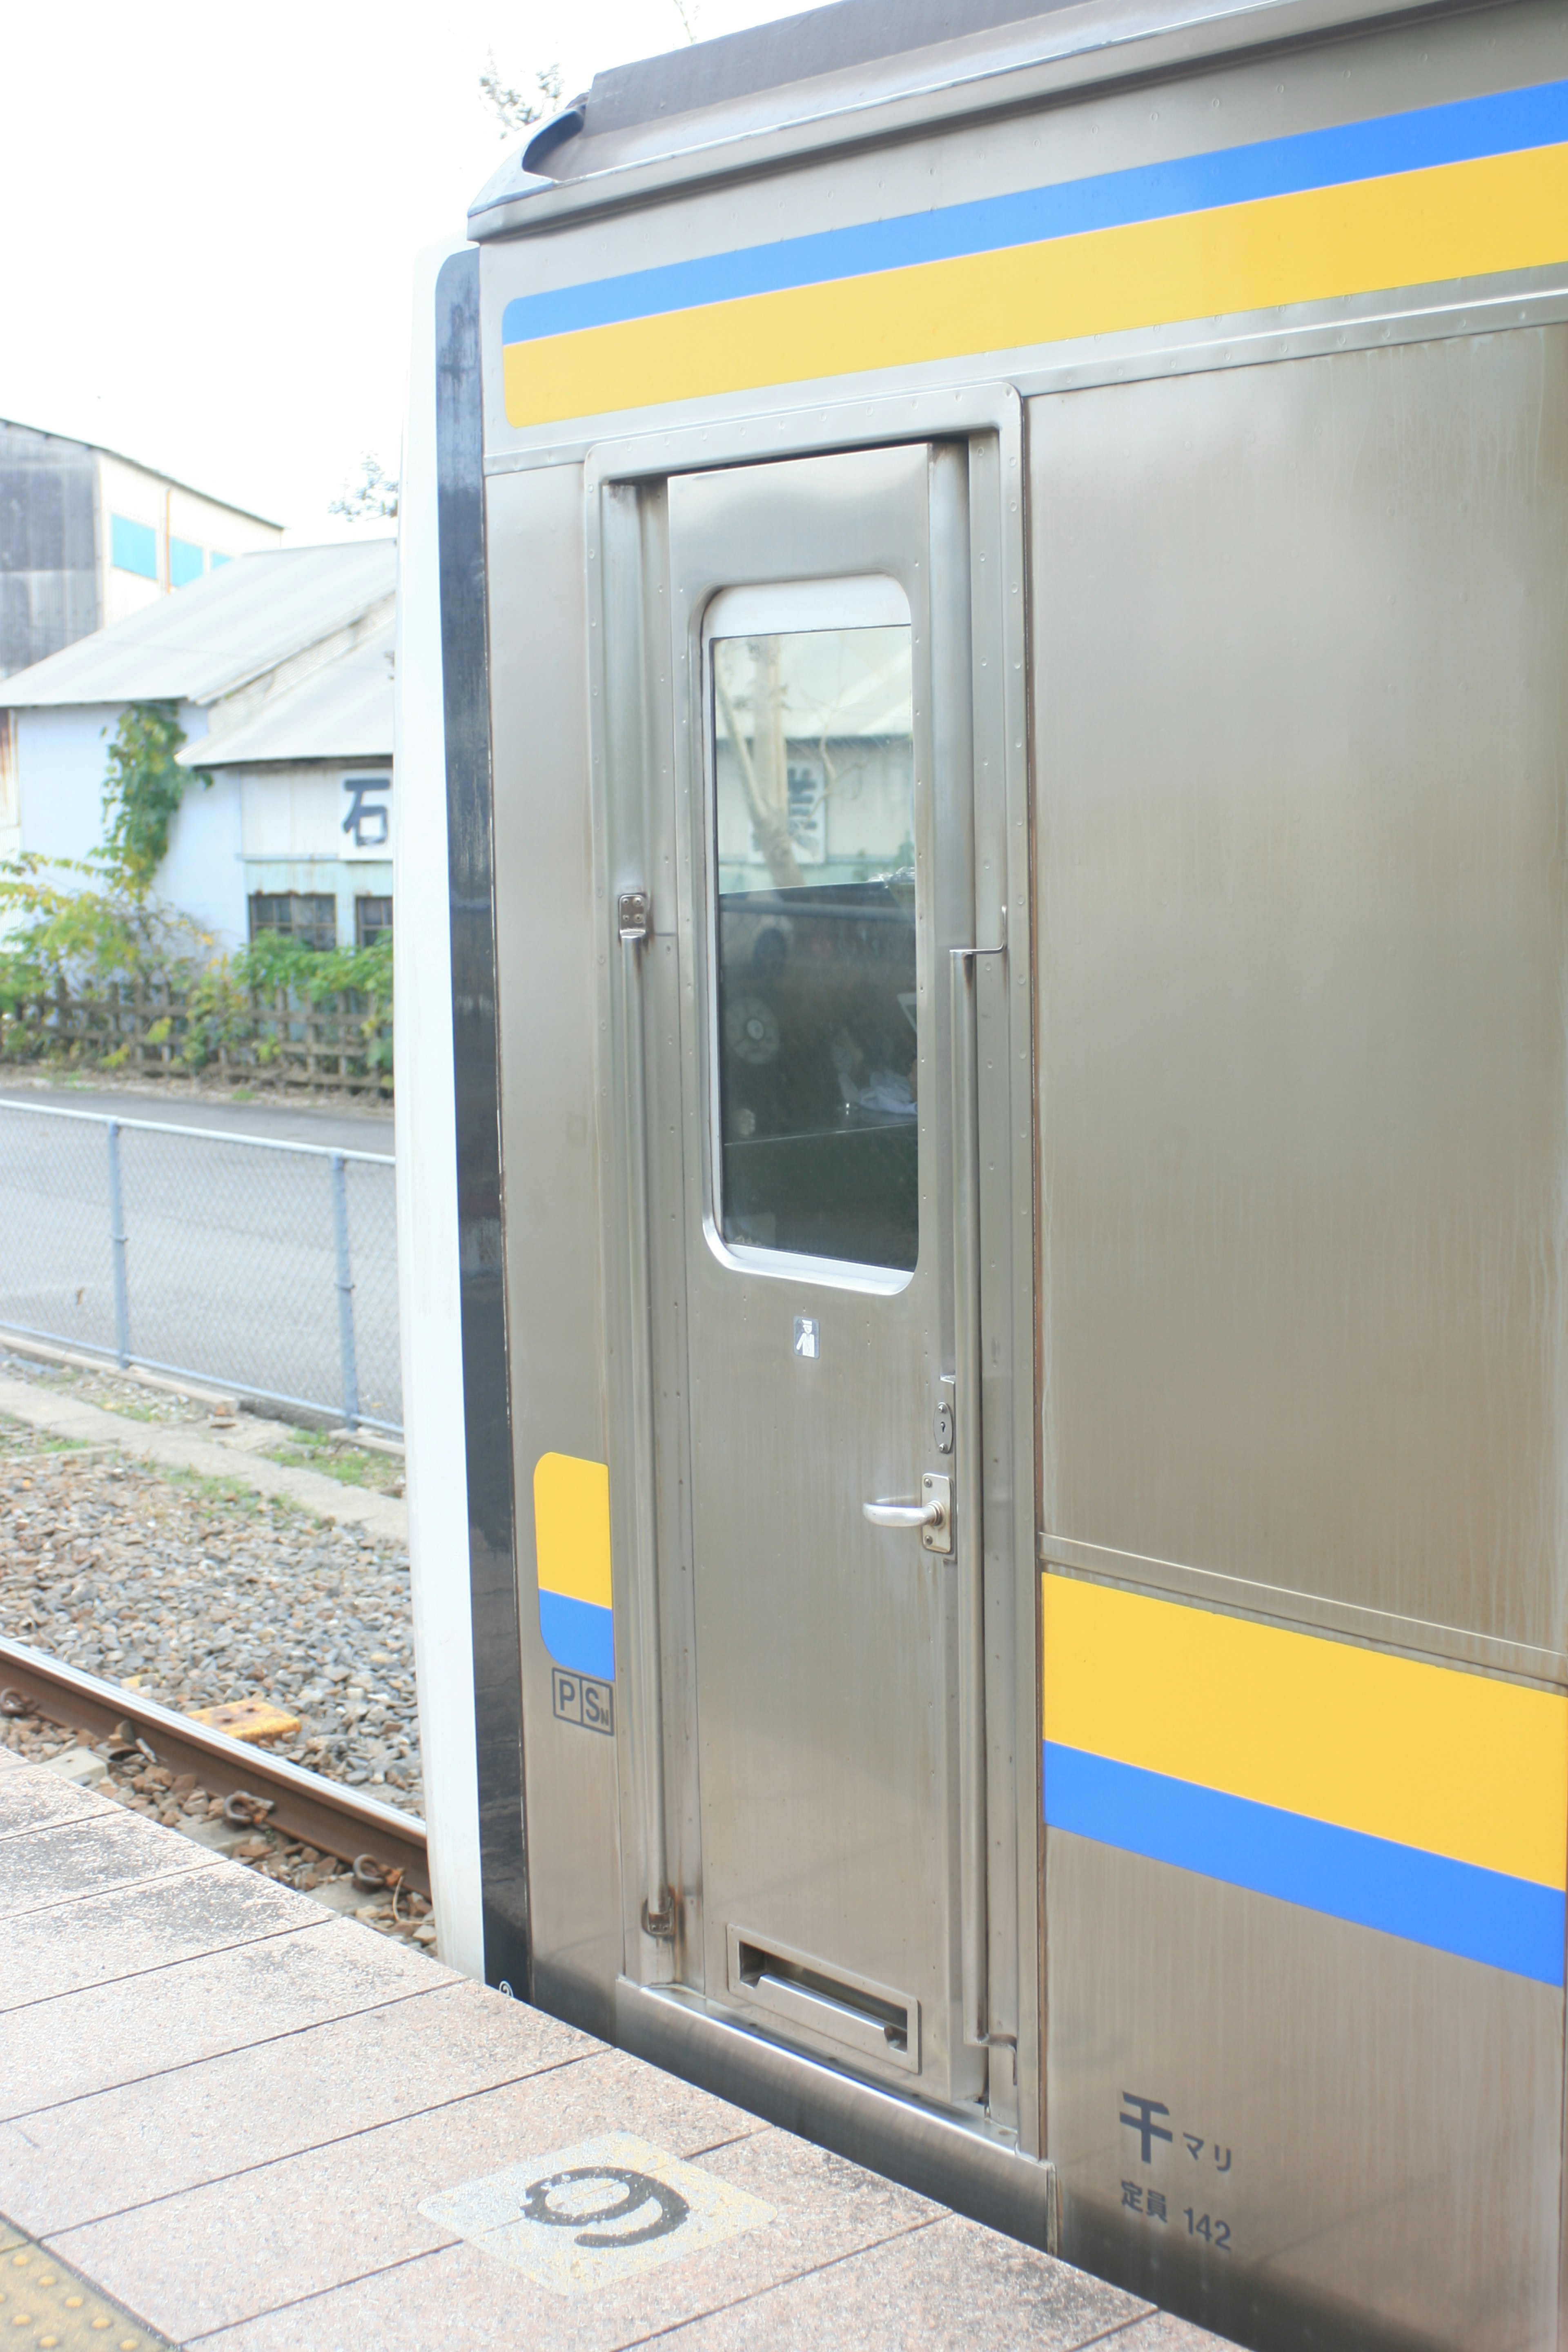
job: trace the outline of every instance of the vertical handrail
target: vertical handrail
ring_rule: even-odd
[[[107,1122],[107,1135],[110,1233],[117,1360],[121,1369],[129,1369],[131,1361],[127,1260],[127,1237],[124,1216],[120,1148],[120,1121],[111,1118]]]
[[[631,1337],[634,1605],[644,1823],[645,1895],[641,1917],[645,1933],[662,1941],[673,1934],[673,1906],[668,1882],[661,1668],[658,1577],[653,1350],[651,1319],[644,964],[652,927],[646,892],[623,894],[616,908],[621,948],[627,1168],[627,1262]]]
[[[950,950],[952,1081],[956,1572],[961,1580],[959,1609],[960,1956],[963,2039],[968,2047],[989,2043],[985,1681],[984,1677],[984,1468],[981,1419],[978,1050],[974,949]]]
[[[343,1426],[353,1433],[359,1427],[359,1402],[350,1248],[345,1159],[340,1150],[331,1153],[331,1172],[334,1227]]]

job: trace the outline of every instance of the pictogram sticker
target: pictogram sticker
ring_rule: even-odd
[[[556,1718],[605,1735],[614,1737],[614,1688],[608,1684],[556,1667],[552,1672],[552,1712]]]
[[[474,2179],[423,2201],[418,2211],[557,2294],[571,2296],[620,2284],[664,2263],[710,2248],[775,2219],[773,2208],[706,2171],[666,2154],[634,2134],[613,2131]]]

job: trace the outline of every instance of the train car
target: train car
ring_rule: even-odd
[[[1366,0],[849,1],[602,76],[502,170],[417,283],[401,551],[398,1171],[416,1625],[442,1948],[472,1973],[1249,2345],[1534,2352],[1565,2344],[1563,1973],[1568,1812],[1568,7],[1560,0],[1380,10]]]

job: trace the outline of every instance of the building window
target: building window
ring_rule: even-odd
[[[155,582],[158,578],[157,535],[152,526],[116,515],[110,515],[111,563],[113,568]]]
[[[204,551],[200,546],[172,537],[169,542],[169,565],[171,587],[178,589],[202,576],[204,568]]]
[[[393,926],[393,900],[391,896],[359,895],[355,900],[356,942],[361,947],[369,946],[384,935],[390,935]]]
[[[312,949],[330,950],[336,947],[336,901],[331,893],[253,893],[249,899],[250,937],[253,941],[267,932],[291,938]]]
[[[215,551],[209,556],[209,569],[216,570],[221,566],[227,564],[231,559],[227,554]]]

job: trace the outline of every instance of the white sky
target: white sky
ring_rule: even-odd
[[[467,205],[509,152],[478,85],[491,50],[503,82],[523,88],[537,69],[559,62],[568,98],[607,66],[684,45],[678,0],[148,0],[142,7],[89,0],[74,7],[15,6],[5,12],[6,128],[0,141],[0,415],[102,444],[289,525],[296,541],[338,535],[328,502],[357,480],[364,452],[397,470],[414,256],[422,246],[462,232]],[[682,0],[699,38],[791,14],[804,0]]]

